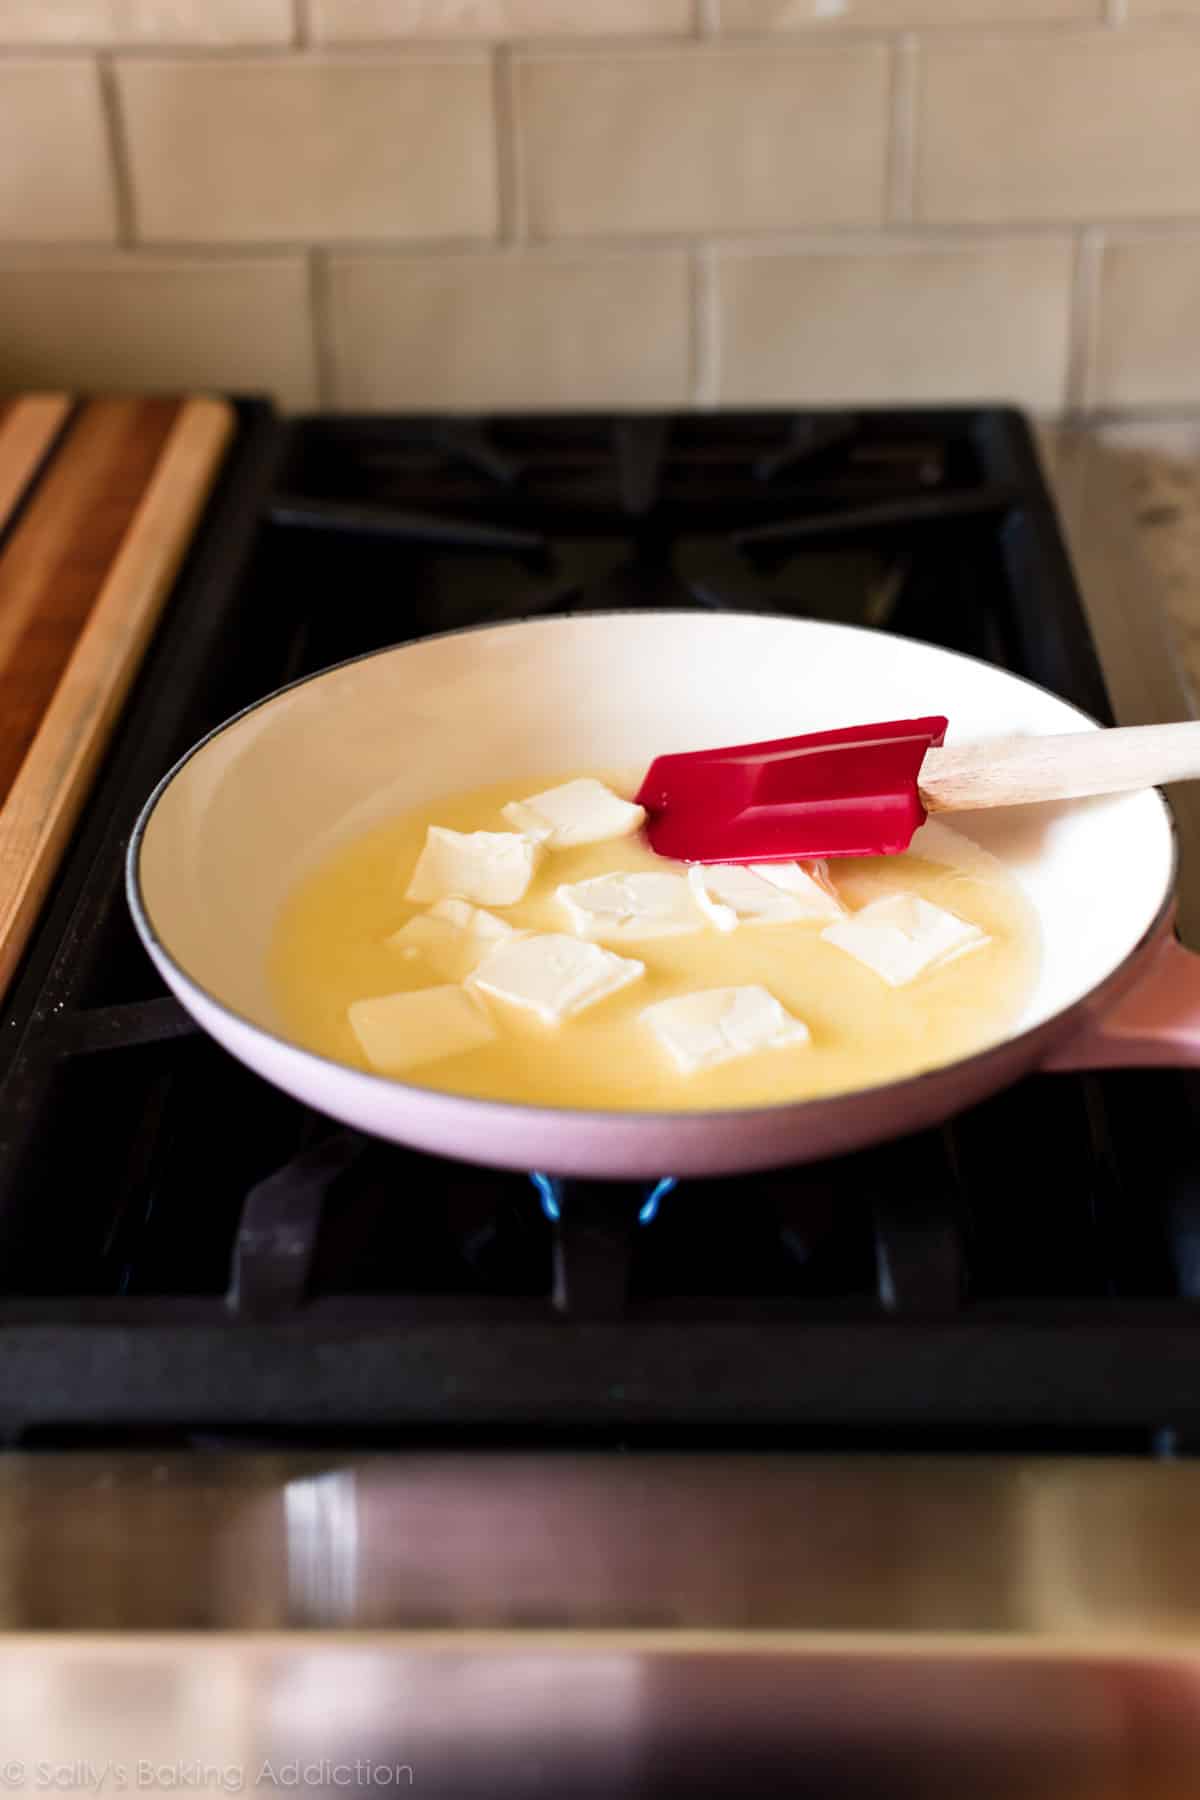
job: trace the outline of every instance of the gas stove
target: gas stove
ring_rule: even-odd
[[[1200,1157],[1200,1079],[1167,1071],[1033,1077],[940,1130],[822,1165],[722,1180],[620,1185],[500,1173],[376,1144],[300,1107],[236,1064],[190,1024],[143,956],[124,908],[121,859],[137,810],[160,775],[196,737],[263,693],[349,656],[451,628],[576,610],[701,607],[827,618],[923,639],[1004,665],[1107,720],[1110,702],[1028,427],[1006,410],[463,419],[330,417],[281,422],[261,403],[243,402],[237,440],[4,1014],[0,1045],[0,1426],[9,1445],[574,1446],[1182,1451],[1200,1425]]]

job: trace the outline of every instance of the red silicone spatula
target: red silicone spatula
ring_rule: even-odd
[[[1200,721],[942,747],[948,720],[935,716],[655,758],[636,798],[646,810],[649,841],[658,854],[681,861],[740,862],[893,854],[904,851],[927,814],[1067,799],[1144,788],[1200,776]]]

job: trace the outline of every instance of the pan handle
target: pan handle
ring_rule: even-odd
[[[1200,1067],[1200,956],[1183,947],[1170,929],[1150,956],[1146,972],[1108,1010],[1091,1018],[1081,1030],[1042,1062],[1043,1069],[1061,1072],[1139,1066]]]

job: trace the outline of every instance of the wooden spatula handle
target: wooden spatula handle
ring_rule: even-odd
[[[1075,798],[1147,788],[1200,777],[1200,721],[1124,728],[1048,737],[1007,739],[966,746],[930,749],[921,765],[919,794],[928,813],[959,811]]]

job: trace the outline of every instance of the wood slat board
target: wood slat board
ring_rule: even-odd
[[[0,400],[0,533],[8,526],[33,483],[50,449],[70,412],[70,402],[65,395],[24,395],[20,399]]]
[[[73,403],[63,395],[21,396],[0,404],[0,556],[0,994],[11,978],[211,488],[235,424],[231,406],[214,398],[106,398]]]

